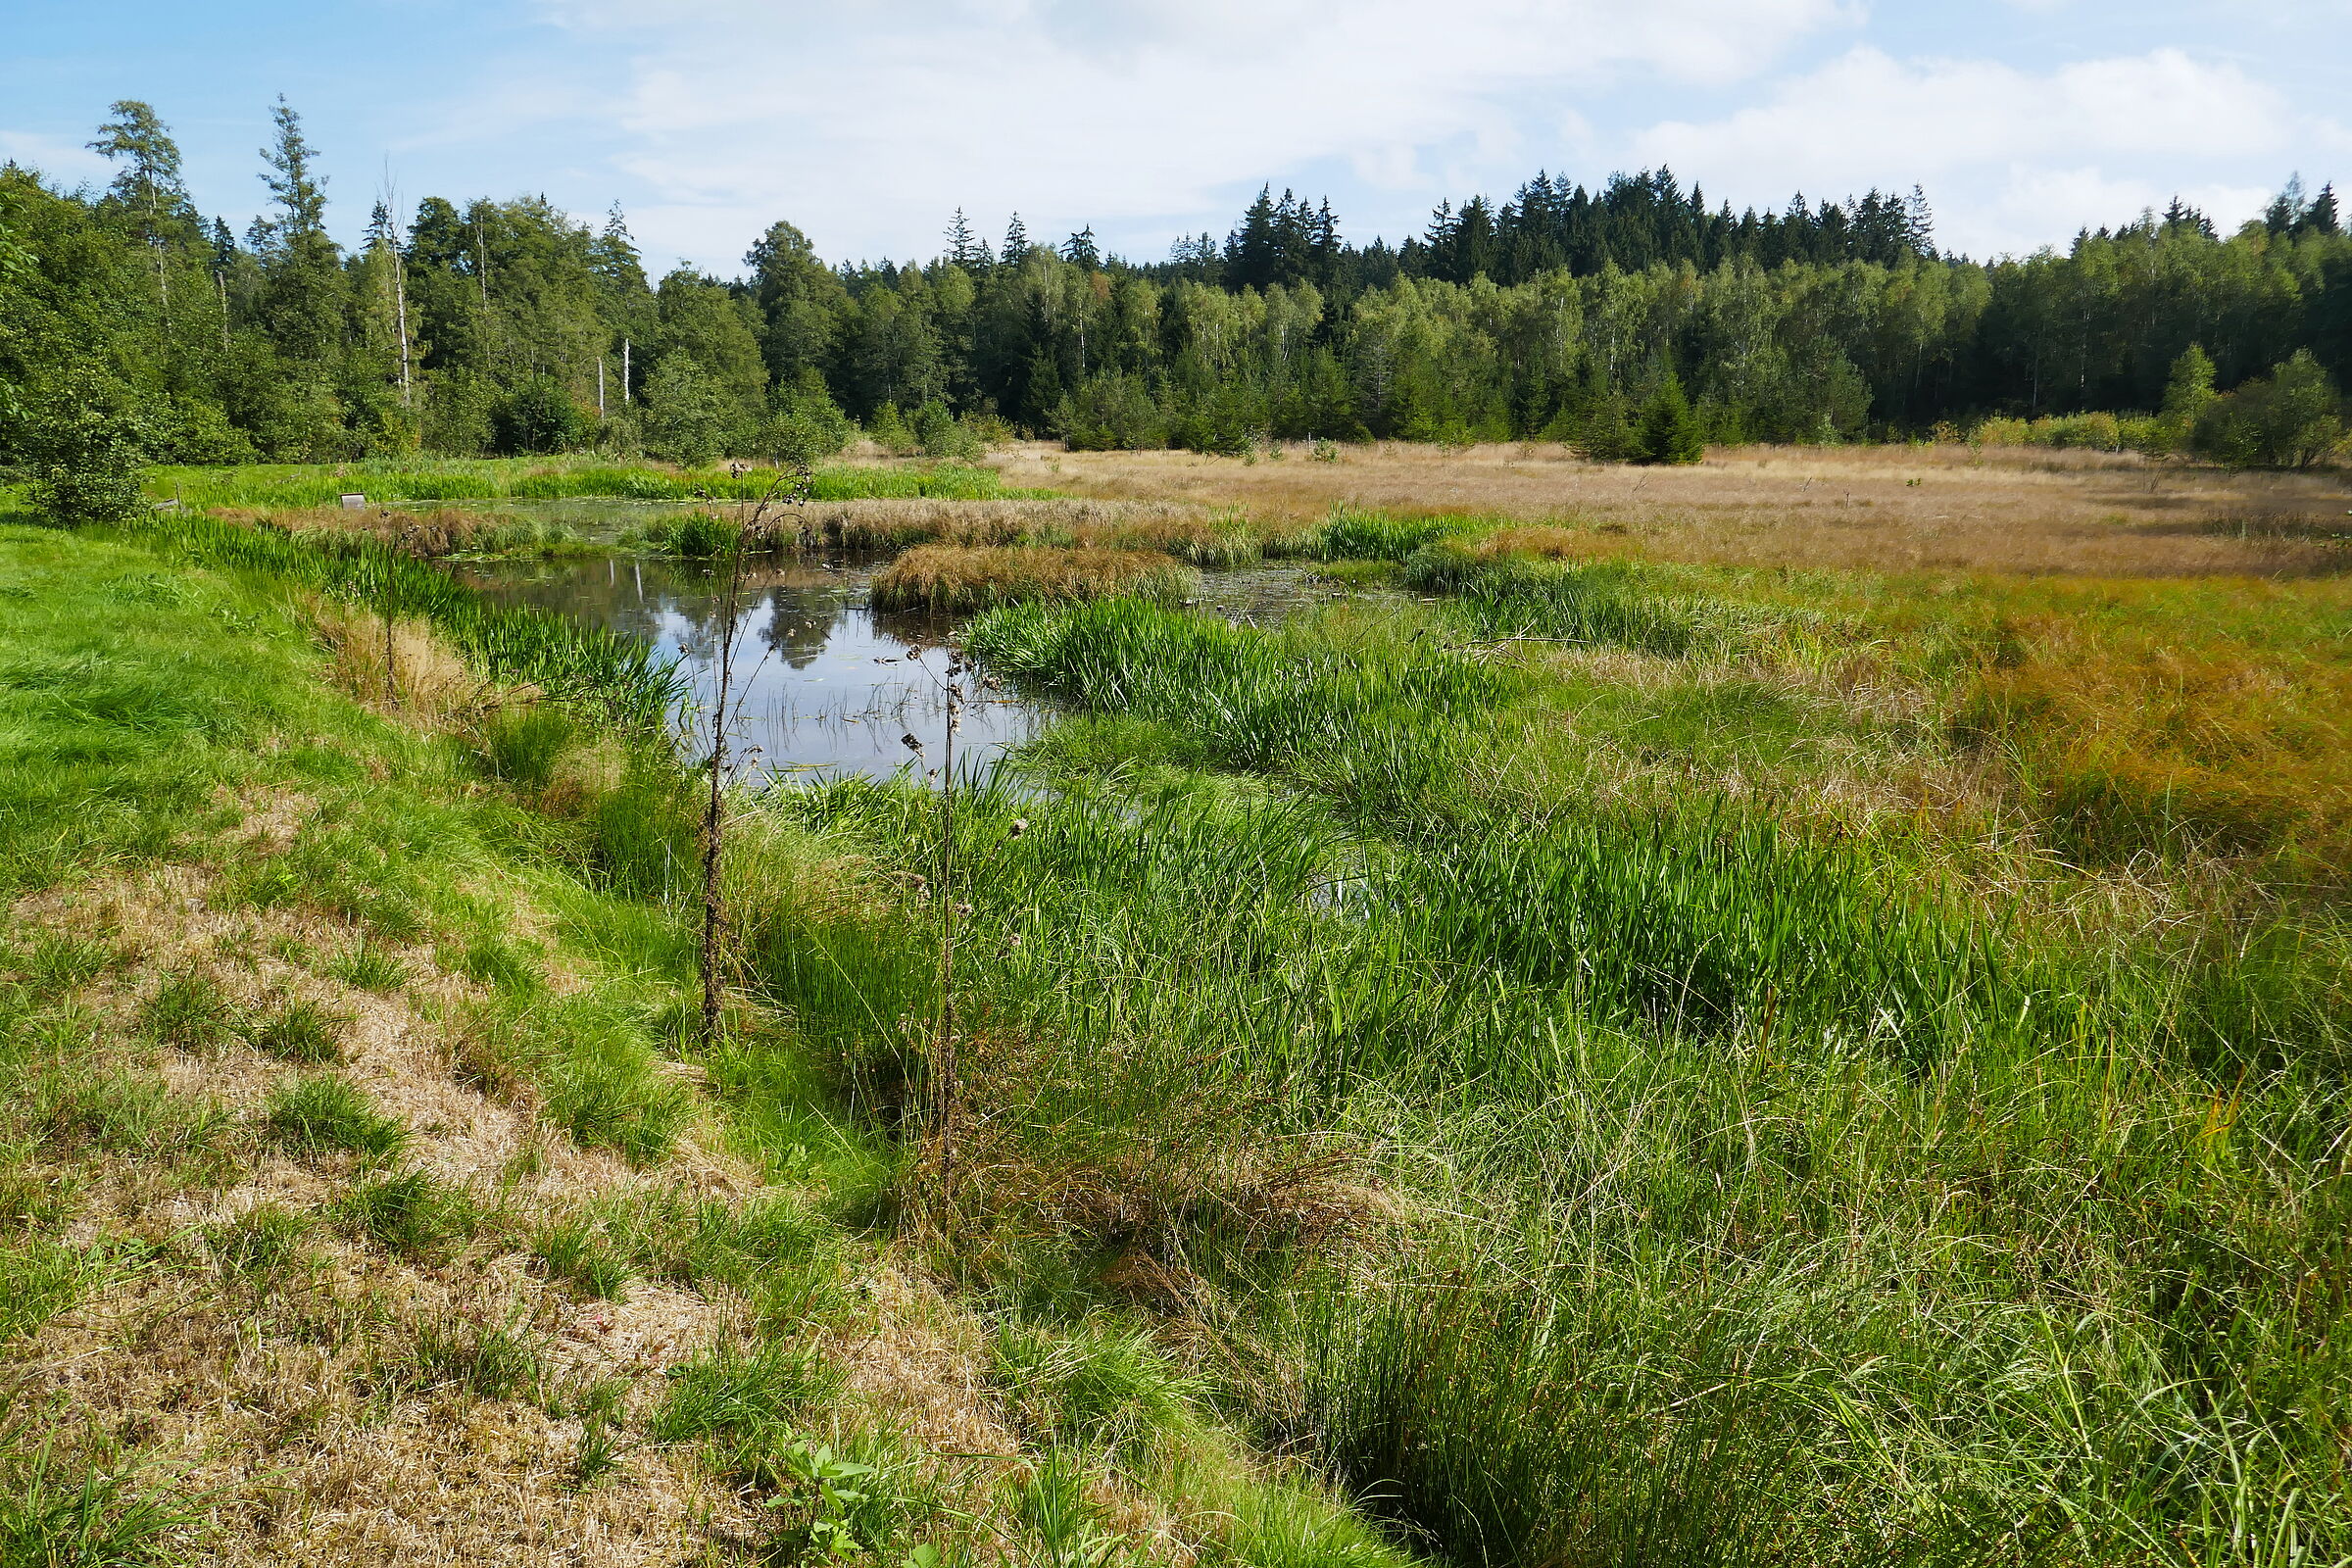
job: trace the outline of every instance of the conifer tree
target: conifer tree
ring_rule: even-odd
[[[945,232],[949,245],[946,259],[954,265],[969,270],[976,265],[979,248],[963,209],[959,206],[955,211],[951,223]]]
[[[1669,372],[1651,395],[1643,409],[1638,436],[1639,461],[1658,465],[1683,465],[1698,463],[1705,456],[1702,432],[1677,376]]]
[[[141,237],[152,244],[171,234],[184,237],[198,230],[196,218],[182,182],[180,150],[153,109],[141,100],[119,100],[110,106],[112,117],[88,147],[121,166],[108,194],[135,217]]]

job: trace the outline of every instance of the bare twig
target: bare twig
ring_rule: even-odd
[[[702,994],[701,1036],[707,1045],[716,1045],[721,1033],[727,912],[721,870],[725,822],[724,794],[730,761],[729,743],[741,699],[733,692],[732,663],[741,626],[741,592],[747,557],[767,541],[773,526],[772,509],[805,505],[811,488],[811,472],[803,465],[788,475],[782,468],[744,519],[724,557],[720,581],[715,702],[710,711],[710,745],[707,762],[708,792],[702,827],[703,927],[699,958]]]

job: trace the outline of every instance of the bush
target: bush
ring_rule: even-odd
[[[2306,350],[2275,368],[2271,376],[2256,378],[2206,405],[2191,430],[2191,446],[2197,455],[2230,466],[2308,467],[2329,455],[2342,441],[2344,430],[2337,394],[2317,360]]]
[[[30,462],[32,506],[59,526],[125,522],[150,511],[142,492],[142,466],[148,458],[150,423],[126,387],[98,371],[79,368],[67,375],[34,407],[20,443]]]
[[[856,435],[856,426],[834,402],[821,377],[811,368],[807,368],[795,386],[779,395],[776,409],[759,432],[762,454],[788,466],[808,466],[840,453]]]
[[[646,388],[643,426],[646,447],[654,456],[688,466],[706,465],[721,454],[737,417],[723,389],[696,362],[681,352],[663,357]]]
[[[500,452],[518,455],[560,453],[580,444],[588,434],[589,422],[560,381],[551,375],[539,374],[524,381],[500,402],[493,415],[494,437]]]
[[[1164,416],[1140,377],[1106,373],[1088,380],[1073,399],[1065,401],[1056,419],[1071,450],[1131,450],[1165,446],[1167,437]]]
[[[913,430],[921,452],[927,457],[973,462],[985,455],[985,449],[978,437],[942,403],[936,399],[925,402],[915,413]]]

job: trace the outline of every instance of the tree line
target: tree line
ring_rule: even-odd
[[[2331,191],[2288,186],[2262,216],[2228,236],[2183,204],[2026,258],[1980,262],[1939,252],[1919,191],[1736,214],[1662,171],[1615,177],[1595,190],[1541,174],[1503,202],[1447,202],[1402,245],[1348,243],[1329,204],[1263,190],[1227,235],[1181,239],[1165,261],[1138,265],[1102,253],[1090,228],[1049,245],[1013,221],[995,243],[956,214],[934,260],[829,266],[789,221],[759,235],[734,278],[682,268],[653,279],[620,211],[585,223],[539,198],[376,202],[361,243],[345,249],[328,234],[325,183],[298,114],[280,99],[263,160],[270,208],[240,235],[195,209],[169,130],[145,103],[118,102],[92,144],[117,170],[105,189],[65,189],[16,163],[0,169],[0,462],[34,461],[43,441],[117,439],[157,458],[199,463],[613,449],[699,462],[719,453],[823,455],[862,430],[893,447],[954,454],[994,432],[1058,436],[1079,447],[1181,446],[1232,453],[1270,438],[1562,439],[1604,458],[1685,456],[1701,440],[1826,441],[1914,435],[1999,419],[2042,436],[2195,446],[2235,462],[2298,461],[2332,442],[2336,383],[2352,366],[2352,252]],[[2281,447],[2280,407],[2302,421]]]

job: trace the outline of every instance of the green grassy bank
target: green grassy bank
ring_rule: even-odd
[[[1205,1563],[1379,1563],[1398,1558],[1309,1471],[1250,1447],[1193,1369],[1123,1318],[1033,1324],[941,1293],[896,1221],[905,1152],[888,1124],[855,1112],[862,1077],[823,1028],[747,995],[716,1046],[693,1037],[692,806],[673,760],[643,736],[647,666],[630,649],[420,592],[406,613],[398,706],[373,682],[376,591],[344,554],[196,524],[106,537],[0,526],[0,883],[12,910],[0,967],[0,1325],[12,1361],[0,1433],[0,1555],[44,1565],[235,1560],[288,1539],[321,1561],[376,1561],[403,1530],[467,1561],[599,1538],[664,1560],[1114,1561],[1177,1550]],[[791,821],[752,812],[727,869],[753,950],[862,906],[865,864]],[[617,1358],[594,1347],[615,1324],[679,1326]],[[560,695],[519,675],[558,664],[578,677]]]

